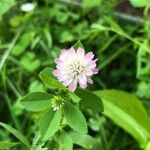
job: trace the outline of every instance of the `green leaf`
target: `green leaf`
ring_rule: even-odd
[[[47,29],[49,28],[45,28],[44,30],[45,38],[46,38],[48,47],[51,48],[52,46],[52,36],[49,30]]]
[[[42,119],[40,121],[40,125],[39,123],[40,128],[40,132],[43,139],[43,140],[47,140],[59,130],[61,119],[61,110],[57,111],[56,112],[51,109],[42,117]]]
[[[73,143],[74,143],[84,148],[84,149],[91,150],[96,150],[103,149],[102,145],[99,140],[98,141],[95,137],[94,139],[93,137],[86,134],[81,134],[74,132],[70,132],[70,136],[72,137]]]
[[[48,67],[46,68],[42,71],[41,71],[39,75],[40,77],[40,78],[45,85],[50,88],[56,88],[65,89],[65,88],[59,81],[55,79],[52,75],[53,70],[50,68]]]
[[[0,126],[4,127],[4,128],[10,132],[17,138],[29,149],[30,149],[30,144],[26,137],[20,133],[20,132],[8,125],[4,123],[0,122]]]
[[[43,92],[45,91],[42,83],[36,80],[32,82],[31,83],[29,87],[29,93],[34,92],[40,91]]]
[[[36,58],[36,57],[35,53],[31,52],[28,52],[24,55],[23,56],[21,59],[20,63],[23,68],[30,72],[33,72],[40,67],[41,62],[39,58]]]
[[[23,34],[20,38],[20,39],[16,45],[14,47],[11,52],[13,54],[11,55],[17,56],[21,54],[22,54],[32,41],[34,36],[34,32],[30,32]]]
[[[19,144],[20,143],[6,141],[0,141],[0,149],[5,150],[3,149],[10,148]]]
[[[150,1],[148,0],[129,0],[132,5],[132,6],[137,7],[145,7],[149,5],[150,7]]]
[[[150,137],[150,121],[144,108],[140,101],[134,96],[128,93],[116,90],[103,90],[101,91],[96,91],[95,94],[96,94],[102,99],[104,106],[104,114],[107,116],[129,133],[140,143],[141,147],[145,147],[145,146],[147,142]]]
[[[18,15],[14,17],[13,15],[13,18],[10,19],[9,24],[12,26],[10,27],[15,27],[13,28],[17,27],[22,24],[25,19],[24,18],[22,15]]]
[[[139,83],[137,89],[137,94],[138,96],[143,98],[150,99],[150,91],[149,93],[150,89],[150,82],[142,81],[140,82]]]
[[[79,48],[79,47],[84,48],[83,45],[80,40],[77,42],[72,46],[75,50]]]
[[[0,3],[0,18],[1,20],[1,16],[5,14],[15,3],[15,0],[1,0]]]
[[[64,111],[67,122],[70,127],[74,130],[81,133],[87,133],[87,125],[86,120],[84,116],[79,109],[70,103],[65,103],[64,107]]]
[[[32,41],[31,46],[31,50],[33,50],[37,45],[38,47],[39,42],[40,44],[41,36],[36,36]]]
[[[60,41],[61,43],[70,42],[74,40],[74,38],[73,34],[66,30],[67,31],[63,31],[60,36]]]
[[[72,100],[74,103],[78,103],[81,99],[81,98],[77,96],[74,92],[68,91],[69,96]]]
[[[25,96],[20,100],[20,104],[26,109],[30,111],[41,111],[45,109],[50,107],[51,105],[51,99],[53,96],[49,94],[42,92],[34,92],[32,93],[31,93]]]
[[[53,69],[49,67],[47,67],[43,69],[40,73],[40,74],[44,74],[53,78],[55,76],[52,75]]]
[[[84,108],[85,110],[89,108],[90,109],[94,111],[103,111],[103,105],[101,100],[100,97],[99,97],[95,94],[90,91],[82,89],[78,89],[77,88],[76,93],[81,99],[80,104],[81,108]]]
[[[150,150],[150,141],[149,141],[144,150]]]
[[[61,150],[73,150],[73,142],[71,136],[67,133],[63,131],[60,133],[59,139],[60,147]]]
[[[82,3],[83,8],[89,8],[96,7],[100,6],[102,0],[91,0],[93,1],[89,0],[83,0]]]

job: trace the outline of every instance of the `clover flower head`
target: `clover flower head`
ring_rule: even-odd
[[[62,97],[58,96],[54,96],[51,103],[52,105],[52,107],[54,111],[58,111],[64,104],[64,101]]]
[[[79,84],[81,88],[86,88],[88,83],[92,84],[93,82],[91,78],[91,76],[98,73],[98,69],[96,67],[96,63],[97,59],[93,59],[94,57],[94,56],[93,52],[88,52],[86,55],[83,48],[79,48],[76,50],[73,48],[68,49],[70,50],[63,49],[59,57],[55,59],[56,66],[56,70],[53,71],[53,75],[56,76],[59,81],[63,83],[63,85],[68,87],[70,91],[75,91],[77,84]]]

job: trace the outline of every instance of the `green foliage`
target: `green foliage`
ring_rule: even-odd
[[[91,150],[96,149],[94,150],[99,149],[103,148],[102,147],[101,142],[100,144],[99,140],[97,140],[91,136],[90,136],[86,134],[80,134],[75,132],[71,132],[70,135],[71,136],[74,143],[78,145],[79,145],[85,149]]]
[[[84,116],[79,109],[70,103],[65,103],[64,107],[64,111],[67,122],[68,125],[74,130],[80,133],[86,133],[87,131],[87,126],[86,121]]]
[[[74,92],[69,91],[69,96],[72,100],[74,103],[78,103],[81,99],[81,98],[77,96]]]
[[[149,141],[145,149],[145,150],[149,150],[150,148],[150,143]]]
[[[49,48],[53,47],[52,46],[52,36],[50,32],[47,28],[45,28],[44,33],[47,41],[48,47]]]
[[[79,47],[84,48],[80,40],[79,41],[75,43],[72,47],[75,49],[78,49]]]
[[[57,80],[52,76],[52,71],[54,71],[50,68],[48,67],[46,68],[42,71],[40,73],[40,75],[39,75],[42,81],[47,87],[52,88],[57,88],[64,89],[63,85]]]
[[[49,94],[42,92],[35,92],[31,93],[25,96],[20,100],[20,104],[26,109],[30,111],[41,111],[47,108],[51,107],[51,100],[53,96]]]
[[[103,111],[103,105],[101,100],[100,97],[99,97],[91,92],[87,90],[82,89],[78,89],[77,88],[76,93],[81,99],[80,104],[81,108],[84,108],[85,110],[87,109],[91,109],[93,111]]]
[[[150,69],[149,61],[148,61],[150,58],[150,54],[149,50],[150,44],[149,46],[148,41],[144,41],[144,43],[140,45],[137,56],[137,75],[136,73],[137,78],[147,81],[149,81]]]
[[[32,52],[27,52],[21,59],[20,63],[23,68],[30,72],[34,72],[37,68],[38,69],[41,63],[40,59],[36,58],[35,54]]]
[[[55,112],[54,110],[50,109],[49,110],[46,114],[45,112],[45,114],[41,119],[39,124],[40,130],[41,135],[43,140],[47,140],[58,131],[60,127],[61,117],[61,110]]]
[[[30,144],[26,137],[20,133],[20,132],[8,125],[4,123],[0,122],[0,126],[1,126],[7,130],[11,133],[17,138],[29,149],[30,149]]]
[[[150,125],[150,120],[143,106],[138,99],[134,96],[128,93],[120,91],[114,90],[104,90],[100,91],[96,91],[95,94],[97,94],[102,99],[104,106],[104,114],[110,118],[120,126],[130,133],[140,143],[141,147],[145,147],[150,137],[150,128],[149,123]]]
[[[149,5],[150,5],[150,1],[148,0],[130,0],[130,3],[135,7],[145,7]]]
[[[150,50],[150,33],[149,0],[133,0],[127,1],[107,0],[77,0],[73,1],[67,0],[50,1],[46,0],[31,1],[25,0],[21,1],[17,0],[0,0],[0,97],[1,101],[0,108],[0,119],[8,124],[0,124],[7,130],[0,129],[0,147],[7,146],[6,149],[19,150],[29,149],[34,150],[64,149],[123,150],[131,149],[136,150],[142,149],[149,150],[150,132],[150,124],[149,120],[150,110]],[[65,87],[53,76],[52,72],[56,67],[54,61],[59,55],[62,48],[68,49],[73,46],[76,50],[80,47],[84,48],[86,53],[90,50],[95,54],[94,58],[98,58],[97,65],[99,71],[98,75],[93,76],[94,83],[86,88],[89,90],[78,89],[74,92],[70,91]],[[28,3],[35,4],[35,9],[26,13],[21,10],[22,5],[26,5]],[[130,94],[113,90],[99,90],[102,89],[111,89],[116,88],[136,94],[140,99],[136,98]],[[20,140],[18,146],[14,141],[17,139],[8,132],[10,132]],[[56,104],[61,104],[58,111],[54,111]],[[45,68],[40,74],[42,82],[38,80],[38,73]],[[33,112],[28,113],[23,108]],[[24,97],[22,97],[29,92],[30,94]],[[57,97],[59,101],[53,101]],[[89,133],[85,134],[88,128]],[[27,134],[27,139],[23,136]],[[30,148],[29,141],[32,143]]]
[[[71,136],[67,133],[63,131],[60,133],[59,139],[60,147],[61,150],[73,150],[73,142]]]
[[[2,141],[4,142],[0,142],[0,149],[4,150],[4,149],[13,147],[17,145],[18,145],[18,143],[6,141]]]
[[[97,31],[95,32],[107,31],[111,31],[119,35],[120,36],[132,41],[134,43],[140,46],[142,43],[141,43],[135,39],[131,37],[129,36],[131,35],[129,35],[124,31],[123,30],[118,24],[115,24],[117,23],[112,20],[114,19],[108,18],[107,17],[108,25],[109,23],[110,27],[109,26],[105,26],[100,24],[95,24],[95,22],[92,26],[93,29]]]
[[[137,94],[140,98],[141,97],[149,99],[150,97],[150,89],[149,91],[150,87],[150,82],[146,82],[142,81],[144,82],[140,82],[137,89]]]
[[[3,15],[15,4],[15,0],[1,0],[0,3],[0,9],[1,7],[0,12],[0,20],[2,16]]]
[[[12,55],[17,56],[23,53],[32,41],[32,40],[34,36],[34,32],[30,32],[23,34],[20,38],[18,42],[12,50],[12,52],[11,50]]]
[[[99,4],[103,1],[101,0],[92,0],[94,1],[88,0],[83,0],[82,5],[84,9],[95,7],[97,7],[101,5]]]
[[[29,93],[34,92],[40,91],[44,91],[44,88],[42,83],[38,81],[34,81],[30,84],[29,89]]]
[[[20,29],[13,39],[11,43],[10,44],[9,46],[8,44],[8,49],[4,52],[2,58],[1,56],[0,65],[0,71],[1,71],[5,63],[9,56],[11,51],[13,48],[21,33],[22,29]]]
[[[70,41],[70,42],[74,40],[74,36],[69,32],[67,31],[65,31],[61,33],[61,42],[64,43]]]

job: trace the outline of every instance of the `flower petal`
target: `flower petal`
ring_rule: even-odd
[[[93,52],[90,52],[86,54],[85,57],[85,58],[88,62],[94,58],[94,56]]]
[[[79,79],[79,84],[84,85],[87,83],[87,79],[85,75],[84,76],[80,76]]]
[[[80,87],[84,89],[85,88],[87,87],[87,83],[85,84],[83,84],[79,83]]]
[[[57,58],[54,60],[56,64],[59,64],[57,65],[64,63],[58,58]]]
[[[68,76],[66,75],[61,75],[63,76],[58,76],[59,81],[62,81],[60,82],[67,80],[68,78]]]
[[[54,70],[52,74],[57,77],[61,76],[62,75],[60,70],[56,69],[57,70]]]
[[[84,56],[85,52],[83,48],[78,48],[77,51],[77,55],[80,56]]]
[[[91,78],[87,77],[87,82],[91,84],[93,84],[93,80]]]
[[[68,79],[67,77],[67,79],[63,81],[63,85],[66,86],[70,85],[70,84],[72,81],[72,79]]]
[[[94,75],[93,74],[93,70],[89,69],[87,69],[85,73],[87,77],[88,76]]]
[[[96,68],[93,69],[93,74],[98,74],[98,69]]]
[[[74,91],[75,91],[75,90],[77,87],[77,81],[75,81],[71,82],[71,83],[68,88],[70,89],[68,90]]]
[[[75,50],[72,46],[69,51],[69,52],[71,55],[75,55]]]

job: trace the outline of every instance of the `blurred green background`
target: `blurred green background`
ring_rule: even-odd
[[[59,54],[62,48],[69,48],[80,39],[86,51],[93,51],[99,60],[98,62],[99,74],[93,78],[94,84],[89,87],[90,90],[106,89],[107,88],[124,90],[133,93],[138,96],[150,115],[150,17],[149,0],[81,0],[22,0],[0,0],[0,121],[10,124],[19,129],[20,128],[32,141],[32,136],[35,131],[34,121],[35,123],[38,119],[37,114],[32,114],[23,110],[16,102],[20,97],[30,92],[44,89],[43,85],[39,79],[38,74],[44,67],[49,66],[54,68],[54,60]],[[102,115],[94,115],[88,119],[89,129],[89,134],[95,138],[100,140],[102,144],[102,149],[107,150],[139,150],[140,148],[136,141],[126,132],[106,117]],[[0,130],[0,141],[1,141],[7,138],[13,138],[4,130]],[[19,123],[15,123],[14,116],[17,116]],[[78,149],[77,145],[74,149]]]

